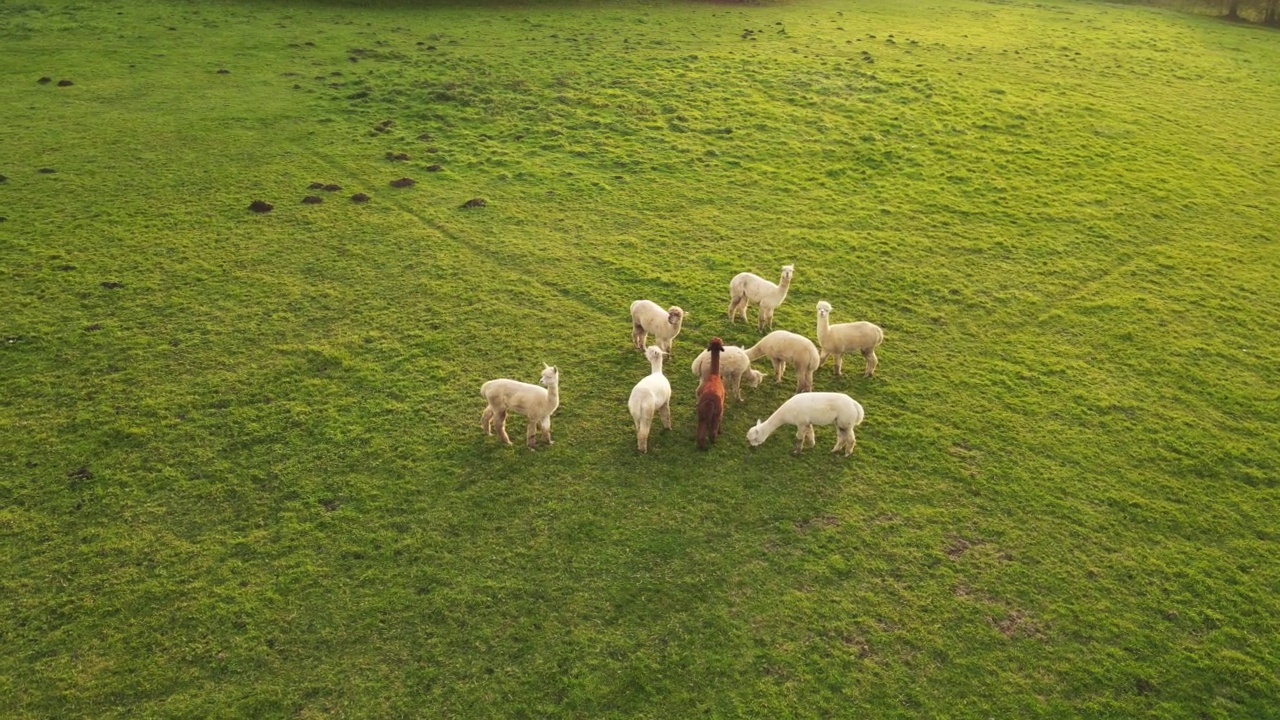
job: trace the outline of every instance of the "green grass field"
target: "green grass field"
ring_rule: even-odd
[[[0,0],[0,506],[0,715],[8,717],[1089,717],[1254,718],[1280,715],[1280,162],[1280,34],[1140,7],[1064,1],[801,0],[762,5],[661,2],[493,4]],[[750,450],[745,430],[792,394],[793,374],[728,406],[724,435],[708,453],[694,451],[692,358],[711,336],[751,345],[760,335],[725,318],[730,277],[746,269],[773,279],[790,262],[797,275],[774,325],[815,338],[815,302],[831,301],[834,321],[871,320],[886,328],[876,378],[819,370],[815,389],[848,392],[867,408],[852,457],[831,456],[834,430],[820,427],[817,448],[793,458],[791,431]],[[675,423],[639,455],[625,400],[649,367],[630,345],[629,303],[642,297],[689,311],[669,365]],[[535,381],[544,361],[561,367],[561,401],[552,448],[507,447],[481,434],[479,384],[496,376]]]

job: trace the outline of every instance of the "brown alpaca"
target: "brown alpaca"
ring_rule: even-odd
[[[719,361],[723,346],[721,339],[717,337],[711,340],[708,346],[710,357],[710,371],[699,387],[697,393],[697,449],[706,450],[708,446],[719,434],[724,405],[725,392],[719,369]]]

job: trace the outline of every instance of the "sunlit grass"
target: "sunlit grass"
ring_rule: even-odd
[[[1277,542],[1279,262],[1276,248],[1280,35],[1147,9],[1080,2],[801,2],[773,5],[632,3],[458,7],[108,1],[0,4],[0,217],[0,382],[2,714],[21,716],[850,716],[1266,716],[1280,703]],[[886,329],[876,378],[819,370],[816,389],[850,392],[868,412],[851,458],[831,457],[832,429],[798,459],[785,432],[751,451],[744,432],[789,396],[794,380],[765,384],[728,408],[724,435],[709,453],[694,451],[692,358],[711,336],[750,345],[759,335],[726,319],[728,279],[744,269],[772,278],[790,262],[797,277],[774,325],[815,337],[815,302],[831,301],[835,321],[870,319]],[[638,455],[625,398],[649,366],[630,346],[628,305],[640,296],[690,312],[670,363],[675,429],[652,433],[648,456]],[[534,382],[545,361],[562,369],[553,448],[508,448],[481,434],[479,384],[499,375]]]

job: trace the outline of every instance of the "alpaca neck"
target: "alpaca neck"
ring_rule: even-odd
[[[763,439],[767,439],[771,434],[785,423],[779,413],[775,411],[772,415],[759,426],[763,435]]]
[[[662,373],[663,361],[662,357],[658,357],[657,359],[651,360],[651,374],[656,375],[661,375]]]
[[[768,418],[768,419],[756,426],[760,435],[759,442],[763,442],[776,430],[783,424],[778,418],[778,414],[776,412]]]
[[[784,299],[788,291],[791,278],[785,275],[781,277],[776,293],[779,303]]]
[[[720,372],[720,365],[719,363],[720,349],[710,349],[711,356],[710,365],[710,376],[718,376]]]
[[[546,390],[547,394],[548,406],[554,408],[558,406],[558,380],[547,385]]]
[[[819,314],[817,320],[817,334],[820,340],[825,336],[829,328],[829,323],[828,319],[825,315]]]

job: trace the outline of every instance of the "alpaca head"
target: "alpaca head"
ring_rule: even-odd
[[[722,352],[724,348],[722,340],[718,337],[713,337],[709,343],[707,350],[714,354]]]
[[[826,301],[819,301],[817,304],[817,313],[819,318],[827,318],[832,310],[832,306]]]
[[[539,382],[545,386],[550,386],[558,382],[558,370],[556,367],[547,365],[544,362],[544,369]]]
[[[679,326],[682,322],[685,313],[679,306],[673,306],[668,309],[668,322],[674,326]]]
[[[747,433],[747,439],[751,447],[759,446],[764,440],[762,423],[758,418],[756,425],[749,429]]]
[[[785,280],[791,280],[794,270],[794,265],[784,265],[782,268],[782,278]]]
[[[663,352],[658,346],[649,346],[646,350],[645,354],[650,363],[652,363],[660,360],[667,356],[667,353]]]
[[[745,377],[750,387],[754,388],[758,388],[762,380],[763,376],[762,372],[753,368],[749,368],[746,372]]]

